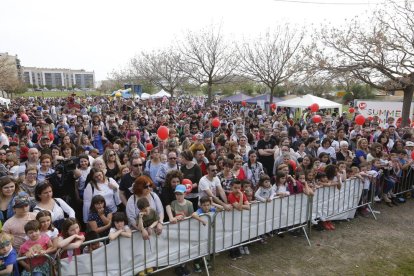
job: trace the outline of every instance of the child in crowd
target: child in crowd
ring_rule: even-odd
[[[260,201],[261,202],[268,202],[272,201],[275,196],[275,191],[271,184],[270,179],[270,178],[267,174],[263,174],[260,178],[258,184],[259,187],[256,192],[255,195],[256,200]]]
[[[186,187],[183,185],[177,185],[175,189],[175,194],[176,200],[172,201],[171,204],[166,207],[166,211],[168,215],[170,223],[177,223],[177,222],[185,219],[185,218],[190,216],[199,221],[204,225],[207,223],[199,217],[194,211],[192,202],[184,198],[186,190]]]
[[[101,195],[95,195],[92,199],[89,212],[88,219],[88,224],[91,230],[94,231],[103,237],[108,236],[110,227],[111,227],[112,214],[110,210],[106,205],[105,198]]]
[[[17,261],[17,254],[16,250],[12,247],[13,241],[13,236],[8,234],[4,232],[0,232],[0,275],[4,275],[17,276],[19,275],[19,271]]]
[[[276,175],[276,182],[274,186],[276,196],[281,197],[289,196],[290,194],[289,189],[288,191],[289,182],[293,182],[295,181],[292,176],[286,174],[286,173],[279,171]]]
[[[154,233],[154,229],[157,225],[159,220],[159,216],[156,210],[152,209],[147,198],[141,197],[143,198],[139,198],[137,202],[137,206],[140,211],[137,220],[138,230],[141,231],[144,240],[148,240],[150,236]]]
[[[302,193],[302,192],[307,195],[313,195],[314,193],[311,187],[309,187],[305,178],[305,174],[304,172],[300,172],[296,174],[296,181],[293,185],[289,184],[289,192],[292,194]]]
[[[51,214],[48,210],[42,210],[37,213],[36,218],[40,225],[40,231],[42,235],[48,235],[51,240],[55,250],[56,252],[58,239],[59,231],[53,225],[51,222],[52,221]]]
[[[330,184],[327,175],[323,172],[318,172],[316,175],[316,187],[318,188],[326,186],[330,186]]]
[[[78,223],[77,223],[76,219],[72,218],[67,218],[69,219],[65,219],[62,225],[62,231],[59,235],[58,248],[62,248],[64,251],[61,256],[61,258],[71,257],[75,255],[80,255],[81,253],[80,247],[85,239],[84,233],[80,232],[80,228]]]
[[[201,206],[193,213],[199,216],[203,214],[212,215],[216,212],[216,208],[211,204],[211,200],[208,196],[204,196],[200,198],[199,202],[199,206]],[[202,271],[201,267],[202,259],[198,259],[194,260],[194,272],[199,273],[203,272]],[[208,262],[207,263],[207,264],[210,269],[210,266]]]
[[[245,210],[249,210],[250,206],[246,196],[242,191],[241,188],[241,181],[239,180],[234,180],[231,185],[231,193],[228,194],[228,203],[232,205],[235,209],[240,211]],[[234,260],[238,258],[241,258],[241,254],[250,254],[249,250],[247,246],[242,246],[238,248],[234,248],[229,250],[230,254],[230,257]]]
[[[24,227],[25,232],[29,239],[20,246],[19,256],[25,256],[31,259],[18,262],[23,266],[24,270],[21,275],[23,276],[36,275],[37,272],[41,275],[49,275],[51,269],[48,262],[46,257],[34,257],[35,255],[39,255],[50,254],[55,251],[55,249],[48,235],[42,235],[40,231],[40,223],[36,220],[30,220]]]
[[[254,201],[254,193],[252,185],[252,182],[248,180],[243,180],[241,181],[242,187],[242,189],[246,196],[248,201],[250,202]]]
[[[117,212],[112,215],[112,227],[109,232],[109,238],[111,241],[114,240],[120,236],[123,237],[131,238],[132,234],[132,232],[128,225],[128,219],[125,213],[121,212]]]
[[[83,254],[87,254],[105,245],[101,242],[97,242],[99,241],[91,243],[90,243],[84,247],[83,252]],[[85,238],[85,242],[96,240],[100,238],[99,234],[98,233],[94,231],[89,231],[91,232],[86,233]]]
[[[36,219],[36,214],[29,211],[29,207],[30,201],[28,195],[21,193],[15,197],[13,206],[14,214],[11,218],[6,221],[3,227],[3,231],[9,234],[13,235],[14,239],[13,243],[13,247],[18,251],[20,250],[20,246],[25,242],[26,234],[24,228],[27,222]]]
[[[371,165],[367,162],[361,162],[360,167],[360,171],[359,176],[363,183],[363,190],[360,204],[363,204],[368,202],[368,197],[369,191],[371,188],[373,179],[378,176],[378,172],[374,170],[368,170],[370,166]],[[365,205],[360,211],[361,215],[366,216],[368,215],[368,209]]]

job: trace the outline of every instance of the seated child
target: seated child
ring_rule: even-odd
[[[13,247],[12,246],[13,240],[13,236],[8,234],[4,232],[0,232],[0,275],[8,275],[17,276],[19,275],[19,271],[17,263],[17,253]]]

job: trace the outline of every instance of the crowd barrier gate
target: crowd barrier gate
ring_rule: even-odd
[[[29,266],[32,267],[31,262],[30,260],[34,258],[43,257],[45,257],[47,260],[49,267],[49,276],[54,276],[56,271],[58,270],[56,266],[56,262],[54,258],[47,254],[36,254],[32,257],[21,257],[17,258],[17,262],[22,261],[29,260]],[[14,275],[14,270],[13,272],[9,275]]]
[[[70,261],[66,259],[58,260],[60,275],[135,275],[139,272],[151,267],[158,268],[155,272],[164,270],[193,260],[203,258],[205,265],[207,256],[214,254],[260,240],[262,235],[269,233],[282,233],[297,229],[302,230],[309,245],[311,245],[306,228],[310,221],[344,219],[353,217],[357,208],[366,207],[371,210],[372,215],[376,218],[372,210],[370,201],[361,201],[363,190],[363,182],[356,178],[352,178],[345,181],[339,189],[335,186],[318,188],[313,196],[308,196],[303,193],[286,197],[276,198],[269,202],[252,202],[249,210],[221,212],[211,215],[201,215],[208,225],[204,226],[198,221],[190,218],[175,224],[165,223],[161,236],[151,236],[150,240],[144,241],[140,233],[135,230],[131,239],[125,238],[119,238],[90,253],[76,256]],[[86,242],[84,245],[99,241],[107,241],[107,237],[98,240]]]

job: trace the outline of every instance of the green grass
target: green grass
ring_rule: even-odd
[[[78,96],[82,97],[93,96],[97,96],[101,95],[101,92],[97,91],[47,91],[43,91],[45,92],[40,91],[37,91],[33,92],[28,92],[21,94],[15,96],[24,97],[67,97],[74,93]]]

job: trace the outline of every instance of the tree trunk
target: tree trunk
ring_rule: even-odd
[[[401,127],[404,127],[409,126],[409,119],[411,119],[411,114],[410,112],[412,100],[413,99],[414,85],[408,85],[404,90],[403,102],[402,113],[402,120]]]
[[[269,109],[269,114],[273,113],[272,112],[271,106],[273,102],[273,96],[275,87],[270,87],[270,97],[268,109]]]
[[[211,106],[212,100],[212,83],[210,82],[208,82],[208,93],[207,106]]]

